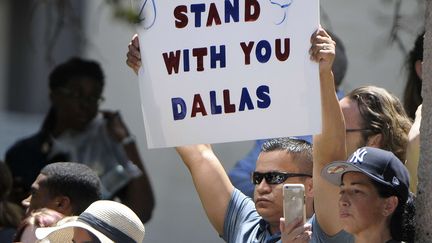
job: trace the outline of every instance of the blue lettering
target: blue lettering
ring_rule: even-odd
[[[205,4],[203,3],[199,4],[191,4],[190,8],[192,13],[195,13],[195,27],[201,27],[201,12],[202,14],[205,10]]]
[[[190,71],[189,53],[189,50],[188,49],[184,49],[183,52],[183,58],[184,68],[184,72],[186,72]]]
[[[262,85],[258,87],[256,91],[256,94],[259,100],[257,102],[257,106],[262,109],[268,108],[269,107],[271,103],[271,99],[269,95],[269,87],[265,85]]]
[[[171,99],[172,103],[173,116],[174,120],[180,120],[184,119],[186,115],[187,109],[185,102],[182,98],[176,97],[178,98],[173,98]]]
[[[247,106],[248,110],[253,110],[254,108],[254,106],[247,88],[245,86],[242,90],[240,102],[239,107],[239,111],[243,111],[245,110],[245,106]]]
[[[222,112],[222,106],[217,104],[216,93],[215,91],[210,91],[210,100],[211,110],[211,114],[221,114]]]
[[[265,40],[260,40],[262,41],[259,41],[256,47],[256,51],[255,49],[257,59],[260,63],[264,63],[268,62],[271,56],[271,46],[269,42]],[[263,51],[264,49],[265,53],[263,55]]]
[[[225,45],[221,45],[220,48],[220,52],[218,53],[216,52],[216,48],[215,46],[211,46],[210,49],[211,67],[212,69],[216,68],[216,62],[218,61],[220,62],[220,66],[221,68],[225,68],[226,66],[226,52]]]
[[[239,22],[239,2],[238,0],[234,0],[232,5],[231,2],[229,0],[225,0],[225,23],[229,23],[230,21],[230,17],[232,18],[234,22]]]

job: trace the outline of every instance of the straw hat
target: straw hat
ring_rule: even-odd
[[[144,238],[145,229],[144,226],[138,217],[133,211],[123,204],[112,201],[101,200],[93,203],[82,213],[79,216],[76,221],[68,222],[56,227],[37,228],[36,233],[36,237],[44,242],[57,243],[72,242],[74,232],[72,227],[79,227],[87,230],[92,233],[103,243],[111,243],[115,242],[120,243],[141,243]]]

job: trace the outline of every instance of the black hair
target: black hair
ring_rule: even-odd
[[[371,179],[373,184],[377,190],[379,195],[383,198],[387,198],[393,196],[398,196],[398,203],[397,207],[391,216],[390,223],[390,230],[391,236],[393,240],[408,242],[409,243],[414,242],[415,233],[415,229],[414,218],[415,214],[414,195],[411,193],[407,196],[400,195],[395,189],[387,185],[383,184]]]
[[[4,162],[0,161],[0,228],[3,227],[17,228],[19,226],[22,214],[21,208],[17,205],[8,201],[8,197],[11,191],[13,181],[12,176],[8,167]]]
[[[78,215],[84,211],[89,205],[95,201],[100,200],[101,196],[101,183],[99,178],[94,171],[93,171],[87,166],[83,164],[71,162],[60,162],[49,164],[42,169],[40,173],[47,176],[44,186],[46,186],[51,196],[58,196],[60,195],[69,197],[72,207],[73,215]]]
[[[404,92],[403,100],[405,109],[408,115],[411,119],[415,119],[415,113],[417,108],[422,102],[421,92],[422,86],[422,79],[417,74],[415,65],[418,60],[423,61],[423,44],[424,36],[425,32],[422,32],[416,39],[414,47],[410,52],[406,60],[405,65],[408,72],[407,75],[407,82],[405,87]]]
[[[313,163],[312,156],[312,145],[308,142],[304,140],[295,138],[284,137],[282,138],[276,138],[267,140],[262,146],[261,151],[262,152],[281,151],[285,151],[290,154],[293,155],[293,159],[303,161],[307,170],[303,173],[312,174]]]
[[[66,62],[59,65],[52,71],[49,77],[49,86],[50,90],[54,90],[60,87],[65,87],[69,81],[73,79],[85,77],[90,78],[95,81],[103,87],[104,85],[104,75],[102,70],[100,66],[97,62],[89,60],[82,59],[77,57],[73,57]]]

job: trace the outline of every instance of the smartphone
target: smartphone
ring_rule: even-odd
[[[306,221],[305,199],[305,195],[304,193],[305,189],[303,184],[283,184],[283,211],[286,225],[290,223],[295,219],[301,217],[303,221],[303,225]]]

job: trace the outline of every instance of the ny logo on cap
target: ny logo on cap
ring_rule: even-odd
[[[354,164],[363,162],[364,158],[364,157],[367,153],[367,152],[366,148],[362,148],[357,150],[353,153],[353,154],[349,162]]]

